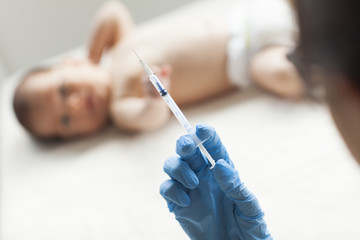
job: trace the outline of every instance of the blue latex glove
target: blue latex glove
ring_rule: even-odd
[[[250,192],[240,180],[239,175],[214,129],[206,125],[198,125],[196,129],[197,136],[202,140],[207,139],[203,144],[214,159],[217,160],[213,169],[210,169],[210,164],[205,159],[199,149],[191,137],[187,135],[179,138],[176,147],[176,151],[179,156],[169,157],[164,164],[164,171],[172,178],[162,183],[160,189],[160,193],[167,201],[170,212],[174,212],[176,218],[188,236],[192,239],[204,239],[208,240],[215,239],[219,240],[234,239],[272,239],[265,222],[263,218],[264,214],[260,208],[257,198]]]

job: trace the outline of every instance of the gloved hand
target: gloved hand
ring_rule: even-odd
[[[228,155],[227,151],[213,128],[205,125],[198,125],[196,129],[197,136],[202,140],[207,139],[203,144],[216,162],[214,168],[210,170],[210,165],[199,150],[191,137],[186,135],[179,138],[176,145],[176,152],[179,156],[169,157],[164,164],[164,171],[172,178],[163,182],[160,188],[160,194],[164,197],[167,202],[170,212],[174,212],[176,218],[188,236],[192,239],[216,240],[237,239],[272,239],[265,222],[263,218],[264,214],[260,208],[257,198],[249,191],[241,181],[238,173]]]

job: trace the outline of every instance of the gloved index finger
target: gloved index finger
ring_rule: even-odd
[[[199,171],[201,169],[207,164],[208,164],[206,159],[205,159],[200,151],[200,150],[196,145],[195,141],[188,135],[184,135],[186,136],[182,136],[177,140],[176,147],[176,152],[182,159],[183,160],[187,162],[191,169],[195,172]]]
[[[204,146],[215,161],[220,160],[218,159],[223,159],[231,165],[232,165],[232,162],[231,162],[227,151],[220,138],[213,127],[209,126],[205,124],[200,124],[196,126],[196,133],[199,138],[204,141],[203,144]]]

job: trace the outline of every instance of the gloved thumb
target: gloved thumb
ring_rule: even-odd
[[[225,160],[221,159],[216,162],[216,163],[212,171],[215,179],[217,182],[220,188],[225,194],[226,196],[234,202],[237,208],[237,213],[242,217],[252,219],[256,219],[263,216],[263,212],[260,208],[257,198],[251,193],[241,181],[237,170],[229,165]]]

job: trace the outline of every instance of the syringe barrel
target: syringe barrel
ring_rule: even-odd
[[[164,95],[164,90],[166,93],[166,90],[155,74],[151,74],[153,75],[148,76],[150,81],[156,89],[161,96]]]
[[[191,125],[183,114],[180,109],[170,95],[163,86],[157,77],[153,74],[154,75],[149,76],[149,78],[152,83],[164,100],[177,119],[186,131],[190,134],[191,131],[193,131]]]
[[[202,143],[202,142],[196,134],[195,131],[190,124],[187,119],[182,112],[170,95],[163,86],[157,77],[153,74],[149,76],[149,78],[152,83],[164,100],[175,116],[182,126],[186,131],[193,139],[202,152],[206,157],[212,166],[212,168],[215,164],[214,160],[205,148]]]
[[[163,98],[176,117],[188,134],[192,137],[196,144],[197,145],[208,160],[212,166],[211,168],[215,165],[215,161],[214,160],[203,145],[201,139],[197,136],[195,131],[190,124],[170,95],[171,94],[166,94]]]
[[[175,102],[170,95],[171,94],[167,94],[163,96],[162,96],[164,100],[167,104],[177,119],[186,131],[188,134],[192,134],[194,131],[192,127],[185,116],[184,115]]]

